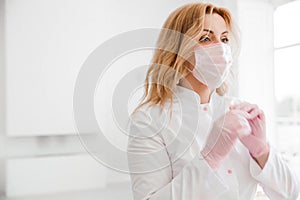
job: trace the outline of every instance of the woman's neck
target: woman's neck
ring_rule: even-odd
[[[200,96],[201,104],[208,103],[210,100],[210,98],[212,91],[210,91],[208,87],[202,83],[197,80],[192,74],[188,74],[185,78],[181,79],[180,83],[178,84],[186,88],[190,89],[194,91]]]

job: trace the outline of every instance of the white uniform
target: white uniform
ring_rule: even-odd
[[[238,141],[233,149],[223,161],[218,171],[214,172],[203,158],[200,153],[211,128],[212,122],[229,110],[229,105],[233,103],[233,99],[225,96],[219,96],[215,91],[212,95],[209,103],[204,104],[200,104],[200,98],[198,94],[191,90],[177,85],[177,90],[172,109],[172,117],[169,121],[168,104],[164,107],[164,111],[160,114],[158,106],[150,107],[148,111],[144,106],[132,116],[133,121],[130,123],[129,130],[131,136],[128,141],[128,162],[131,175],[131,179],[133,195],[135,200],[147,199],[156,200],[209,200],[213,199],[244,200],[254,199],[258,183],[260,183],[266,194],[271,200],[296,199],[299,194],[300,188],[299,180],[275,152],[274,148],[271,146],[268,160],[263,170],[258,165],[250,156],[247,149]]]

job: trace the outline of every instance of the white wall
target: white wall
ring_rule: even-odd
[[[12,0],[6,1],[5,10],[6,58],[7,74],[7,134],[12,136],[57,135],[75,134],[73,119],[72,104],[73,90],[76,78],[82,64],[90,53],[100,44],[113,36],[122,32],[142,27],[160,26],[171,7],[167,3],[131,1],[102,1],[90,0],[62,1],[58,0],[50,1],[31,0],[27,1]]]
[[[4,193],[5,183],[5,158],[4,158],[6,153],[5,138],[5,107],[6,109],[5,102],[5,60],[4,62],[5,55],[5,51],[4,44],[5,46],[4,29],[4,1],[2,0],[0,2],[0,196]]]
[[[176,0],[171,3],[167,1],[144,1],[132,0],[128,1],[70,0],[63,1],[59,0],[26,0],[1,0],[0,37],[0,51],[1,55],[0,64],[0,131],[0,190],[10,196],[51,192],[60,192],[80,188],[84,189],[105,187],[109,184],[124,181],[129,181],[128,175],[119,173],[106,167],[100,167],[96,170],[98,163],[89,156],[78,139],[73,120],[72,101],[75,79],[82,64],[90,53],[100,44],[113,36],[123,32],[139,28],[150,27],[159,28],[170,12],[179,6],[189,1]],[[43,167],[39,172],[45,182],[41,183],[41,179],[29,179],[36,176],[36,167],[42,166],[46,162],[51,166],[60,167],[53,171]],[[81,156],[87,159],[74,172],[67,169],[74,163],[84,160]],[[93,181],[88,185],[83,181],[91,177],[91,172],[95,177],[103,175],[103,180]],[[82,137],[95,145],[93,134],[88,134]],[[64,187],[55,187],[56,180],[68,185]],[[78,180],[78,182],[68,182],[70,176]],[[108,111],[99,110],[100,115]],[[112,140],[118,141],[118,134]],[[17,173],[27,173],[18,177]],[[60,181],[52,178],[60,176]],[[28,182],[32,182],[32,186],[28,187]],[[64,177],[59,175],[69,172]],[[105,115],[101,118],[107,120]],[[148,60],[143,64],[149,64]],[[78,173],[79,168],[82,173]]]

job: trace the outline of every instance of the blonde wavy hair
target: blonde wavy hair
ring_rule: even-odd
[[[198,42],[203,32],[203,26],[206,13],[207,14],[219,14],[224,20],[229,30],[230,37],[230,41],[236,41],[236,45],[238,45],[235,27],[230,13],[227,9],[218,7],[208,3],[191,3],[180,7],[171,13],[165,22],[160,32],[152,60],[145,79],[144,92],[141,103],[137,106],[133,113],[142,106],[146,104],[150,107],[156,105],[160,105],[161,111],[167,101],[170,100],[170,112],[172,108],[173,98],[173,92],[176,91],[176,86],[180,79],[184,77],[190,72],[186,66],[190,63],[190,59],[194,52],[194,47],[199,44]],[[216,91],[219,95],[223,96],[228,90],[228,85],[224,82]]]

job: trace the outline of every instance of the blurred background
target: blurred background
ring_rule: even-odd
[[[0,0],[0,199],[6,200],[45,199],[108,199],[132,199],[129,175],[102,164],[92,157],[79,139],[73,116],[73,94],[77,75],[88,56],[101,44],[116,35],[140,28],[160,28],[169,14],[178,7],[187,3],[197,1],[181,0],[164,1],[116,0],[107,1],[99,0]],[[300,31],[298,19],[300,19],[300,0],[230,0],[220,1],[208,0],[203,2],[210,2],[230,9],[241,32],[241,51],[238,64],[234,95],[242,99],[258,105],[266,112],[268,135],[269,139],[292,168],[300,175],[300,59]],[[96,108],[95,113],[105,135],[112,144],[124,149],[126,145],[126,137],[118,130],[111,114],[111,108],[104,103],[110,101],[107,97],[124,74],[134,67],[149,64],[151,57],[151,51],[133,52],[124,56],[113,64],[114,72],[103,78],[95,95]],[[85,141],[93,141],[94,131],[88,131],[81,134]],[[257,199],[266,199],[260,188],[257,194]],[[132,108],[135,100],[129,100],[128,113]],[[144,74],[131,81],[139,81],[144,79]]]

